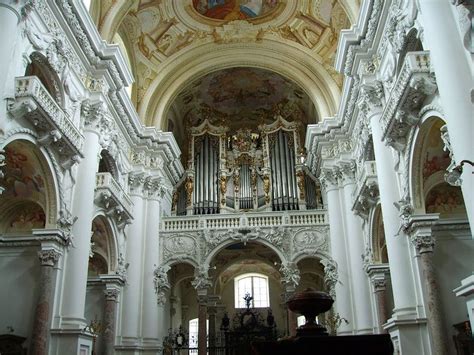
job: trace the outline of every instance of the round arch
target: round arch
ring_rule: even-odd
[[[104,232],[105,232],[104,237],[106,238],[108,255],[107,259],[109,272],[115,272],[117,269],[119,261],[120,250],[119,249],[119,242],[118,238],[119,234],[118,228],[113,220],[110,219],[103,210],[100,210],[95,213],[92,219],[92,229],[94,225],[94,221],[100,220],[105,229]]]
[[[229,239],[218,245],[208,253],[204,261],[203,265],[209,266],[211,262],[218,253],[223,250],[227,247],[239,241],[233,239]],[[284,254],[284,252],[267,241],[261,238],[258,238],[251,241],[260,244],[268,248],[276,254],[279,258],[282,263],[286,263],[287,259]]]
[[[25,132],[19,132],[5,139],[0,145],[0,149],[6,151],[6,166],[3,170],[7,170],[5,174],[5,180],[8,180],[7,185],[7,190],[1,195],[0,202],[0,210],[4,211],[8,210],[5,206],[12,204],[21,196],[25,199],[36,203],[43,209],[45,216],[45,228],[52,228],[56,227],[56,223],[59,216],[60,194],[58,173],[53,160],[47,150],[43,147],[37,145],[36,137],[29,133]],[[10,168],[15,171],[10,172],[15,176],[8,177]],[[12,190],[9,195],[9,185]],[[14,154],[9,159],[9,154]],[[39,201],[36,197],[42,197]],[[9,148],[13,150],[10,153]]]
[[[176,60],[175,56],[170,57],[167,62],[163,63],[161,71],[151,84],[141,103],[139,110],[140,117],[147,118],[145,124],[163,128],[166,122],[165,116],[176,96],[191,82],[212,72],[233,67],[254,67],[275,72],[299,85],[308,95],[314,104],[320,117],[328,117],[335,114],[340,97],[340,90],[336,83],[323,67],[308,51],[286,43],[266,40],[256,43],[216,44],[207,44],[184,50],[179,52],[180,59]],[[288,50],[291,45],[292,51]]]
[[[435,137],[429,137],[434,134],[434,130],[438,129],[445,124],[442,114],[437,110],[432,109],[427,111],[423,114],[419,125],[414,132],[409,155],[409,168],[408,175],[410,198],[413,204],[414,209],[421,213],[425,213],[425,187],[426,183],[425,178],[427,175],[432,173],[431,169],[428,165],[429,161],[434,158],[425,155],[429,154],[427,146],[431,144],[430,140],[436,139],[436,141],[442,145],[441,132]]]

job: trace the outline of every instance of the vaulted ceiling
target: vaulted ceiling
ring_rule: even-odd
[[[236,122],[236,116],[243,125],[261,121],[280,105],[292,106],[302,123],[312,123],[335,113],[340,97],[343,77],[333,69],[333,65],[339,33],[343,28],[349,28],[357,15],[359,1],[350,0],[135,0],[96,0],[92,4],[91,13],[101,34],[106,40],[118,43],[125,49],[135,80],[131,96],[143,123],[167,130],[170,118],[176,123],[198,121],[202,110],[214,112],[230,122]]]

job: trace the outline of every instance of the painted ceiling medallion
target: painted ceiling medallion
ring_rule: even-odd
[[[268,15],[271,19],[271,16],[282,2],[278,0],[193,0],[193,7],[198,13],[210,19],[223,21],[244,20],[250,20],[262,17]]]

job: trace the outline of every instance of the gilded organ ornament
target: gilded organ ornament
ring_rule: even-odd
[[[190,176],[188,176],[185,183],[186,194],[187,196],[186,202],[187,206],[191,206],[192,202],[193,186],[193,178]]]

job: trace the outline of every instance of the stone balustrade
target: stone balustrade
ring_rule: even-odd
[[[37,76],[28,76],[24,77],[17,77],[15,80],[15,98],[10,100],[9,105],[9,111],[15,118],[26,117],[36,128],[40,132],[45,135],[39,138],[41,142],[48,143],[53,142],[58,148],[58,152],[69,157],[76,156],[81,156],[81,152],[84,140],[83,135],[72,121],[69,116],[52,97]]]
[[[431,69],[431,65],[430,56],[428,51],[422,51],[418,52],[409,52],[404,59],[403,65],[392,90],[390,94],[387,98],[385,107],[381,117],[381,121],[383,136],[383,140],[397,150],[403,150],[406,145],[406,137],[411,127],[417,123],[419,119],[419,111],[425,99],[436,92],[437,88],[436,82]]]
[[[97,173],[96,178],[95,199],[98,204],[115,215],[119,223],[128,223],[132,218],[133,204],[128,194],[123,189],[110,173],[106,172],[104,173]]]
[[[250,213],[213,215],[191,216],[163,217],[161,225],[161,231],[165,232],[182,231],[190,231],[198,229],[211,229],[215,230],[220,229],[246,228],[259,227],[301,226],[318,225],[326,225],[328,221],[326,210],[313,210],[309,211],[301,211]]]

